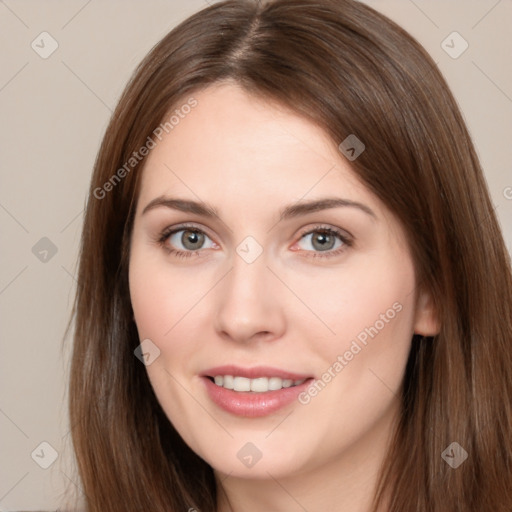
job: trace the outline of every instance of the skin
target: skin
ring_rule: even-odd
[[[146,370],[164,412],[188,445],[214,468],[219,487],[218,511],[307,511],[334,510],[367,511],[398,411],[398,397],[413,333],[432,335],[439,330],[430,298],[416,289],[414,267],[401,224],[357,177],[337,147],[319,127],[276,104],[251,95],[230,81],[216,84],[194,94],[199,104],[147,155],[132,235],[129,276],[131,298],[140,340],[151,339],[161,352]],[[275,413],[259,418],[242,418],[221,410],[206,394],[200,372],[217,365],[272,366],[319,378],[349,349],[354,339],[397,302],[402,308],[305,406],[297,401]],[[285,206],[324,197],[337,197],[359,202],[373,211],[373,215],[351,206],[331,208],[280,221],[279,213]],[[161,195],[206,202],[216,208],[220,216],[211,218],[159,206],[142,213],[147,204]],[[160,244],[157,240],[163,229],[189,222],[207,234],[199,250],[183,245],[182,231]],[[337,240],[324,251],[317,243],[319,226],[337,228],[351,235],[352,246]],[[252,236],[264,252],[249,264],[235,250],[247,236]],[[236,453],[249,441],[258,447],[263,457],[250,468],[241,463]],[[190,257],[178,258],[164,246],[193,253]]]

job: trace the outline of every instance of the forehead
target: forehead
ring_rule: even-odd
[[[198,103],[193,109],[184,108],[178,122],[158,140],[148,156],[144,168],[140,194],[142,202],[157,195],[178,192],[202,198],[216,196],[224,202],[247,201],[249,196],[263,198],[268,201],[298,200],[306,196],[323,195],[337,191],[350,198],[352,194],[368,195],[369,191],[359,181],[348,163],[340,153],[333,141],[318,126],[277,104],[251,95],[234,83],[215,84],[190,96]],[[186,104],[190,98],[184,98],[181,103]],[[180,109],[181,102],[173,110]]]

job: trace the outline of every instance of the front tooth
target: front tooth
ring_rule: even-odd
[[[268,389],[271,390],[278,390],[282,388],[282,379],[277,377],[273,377],[268,379]]]
[[[251,389],[251,379],[243,377],[235,377],[234,380],[234,390],[237,391],[243,392],[244,391],[250,391]]]
[[[269,390],[269,379],[265,377],[261,377],[263,378],[258,378],[250,380],[250,390],[254,392],[265,392]]]
[[[282,379],[278,377],[270,377],[272,378],[263,377],[252,379],[237,376],[225,375],[226,376],[218,375],[214,377],[215,384],[226,389],[242,392],[246,392],[250,391],[255,392],[264,392],[278,390],[302,384],[306,379],[295,380],[289,379]]]
[[[223,378],[224,382],[223,383],[223,387],[227,389],[234,389],[234,377],[230,375],[225,375]]]

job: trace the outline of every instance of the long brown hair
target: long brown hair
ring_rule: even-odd
[[[512,507],[512,286],[510,262],[473,144],[449,87],[425,50],[399,26],[364,4],[349,0],[279,0],[271,1],[229,0],[206,8],[184,21],[151,50],[130,80],[111,119],[95,164],[82,234],[77,294],[74,309],[75,327],[70,386],[70,421],[79,472],[89,512],[215,510],[216,491],[212,468],[186,446],[159,406],[143,366],[133,353],[140,342],[132,316],[127,277],[130,239],[143,161],[125,165],[146,142],[169,112],[212,83],[231,78],[251,93],[277,101],[322,127],[336,145],[353,133],[365,144],[365,151],[350,164],[362,182],[378,196],[403,224],[414,260],[418,285],[430,292],[440,316],[441,332],[433,338],[414,337],[405,375],[398,426],[376,490],[375,504],[388,492],[391,512],[510,511]],[[440,455],[454,441],[469,454],[464,463],[454,470]]]

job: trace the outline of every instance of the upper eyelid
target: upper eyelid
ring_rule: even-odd
[[[194,230],[199,231],[211,237],[208,229],[202,226],[198,226],[193,223],[182,223],[184,224],[179,224],[175,226],[168,226],[161,231],[162,234],[165,233],[173,234],[180,231],[189,229],[190,230]]]
[[[309,228],[305,228],[299,232],[301,237],[307,234],[311,234],[313,232],[326,230],[324,231],[331,231],[340,236],[350,239],[354,238],[352,234],[346,230],[338,227],[333,226],[320,223],[315,226]]]

